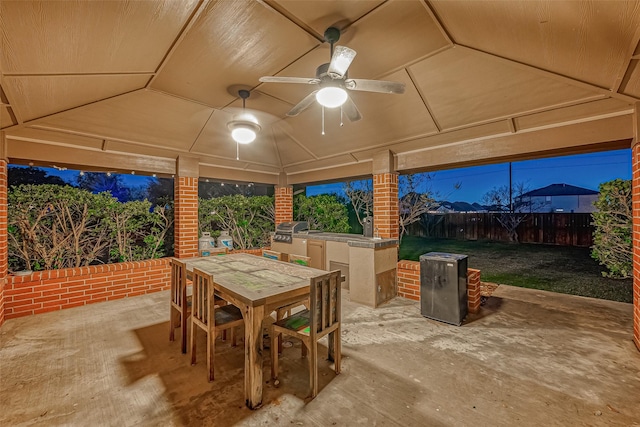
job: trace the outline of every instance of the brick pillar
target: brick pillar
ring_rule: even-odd
[[[283,222],[289,222],[293,221],[293,186],[275,186],[275,226]]]
[[[468,308],[469,313],[477,314],[480,310],[481,300],[481,281],[480,279],[481,271],[476,269],[471,269],[467,268],[467,286]]]
[[[384,238],[399,239],[399,217],[398,194],[398,173],[382,173],[373,175],[374,208],[373,206],[374,232],[377,230],[378,236]]]
[[[633,226],[633,272],[633,297],[634,313],[633,317],[634,333],[634,342],[640,351],[640,143],[637,142],[632,148],[632,170]]]
[[[8,187],[7,176],[7,163],[4,159],[0,161],[0,326],[5,322],[5,310],[4,293],[8,272],[8,241],[7,228],[8,224],[7,217],[7,191]]]
[[[175,220],[174,225],[175,229],[174,252],[175,257],[180,258],[192,257],[198,255],[198,178],[194,177],[175,177],[175,183],[174,204]]]

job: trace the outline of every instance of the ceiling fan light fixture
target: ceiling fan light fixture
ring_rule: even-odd
[[[330,86],[320,89],[316,94],[316,100],[323,106],[327,108],[335,108],[340,106],[344,104],[348,97],[347,93],[344,89],[339,87]]]
[[[248,144],[252,142],[256,139],[257,133],[261,130],[260,126],[255,123],[248,121],[233,121],[228,124],[233,140],[240,144]]]

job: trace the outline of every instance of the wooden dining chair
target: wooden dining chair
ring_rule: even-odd
[[[282,253],[275,251],[263,249],[262,252],[262,257],[263,257],[275,260],[282,260]]]
[[[185,263],[182,262],[175,258],[171,258],[170,263],[171,272],[170,299],[170,330],[169,341],[175,341],[175,330],[179,325],[181,328],[181,344],[182,354],[186,353],[187,345],[187,319],[190,315],[190,299],[187,295],[187,272]]]
[[[214,283],[213,276],[195,268],[193,269],[193,300],[191,320],[191,364],[195,366],[196,360],[196,349],[197,329],[203,329],[207,335],[207,362],[209,381],[214,381],[214,365],[215,343],[216,338],[219,331],[231,330],[231,337],[232,345],[236,346],[236,341],[235,328],[244,324],[242,313],[238,307],[230,304],[219,306],[214,302]]]
[[[311,260],[311,258],[306,256],[291,254],[289,256],[289,263],[297,264],[299,265],[306,266],[308,267]]]
[[[309,305],[308,299],[305,301],[298,302],[282,307],[278,308],[276,311],[276,321],[280,320],[286,317],[291,315],[292,310],[303,305],[308,309]],[[288,257],[288,262],[294,264],[305,266],[308,266],[310,261],[310,257],[300,255],[290,254]],[[278,345],[279,353],[282,353],[282,337],[280,336],[278,340]],[[304,346],[303,348],[303,356],[306,354]]]
[[[281,334],[288,335],[301,339],[303,346],[307,347],[309,356],[310,395],[313,399],[318,392],[317,341],[329,333],[329,358],[334,360],[335,374],[340,374],[341,354],[340,322],[341,316],[341,280],[340,271],[338,270],[311,279],[310,288],[309,309],[292,315],[273,324],[271,328],[271,376],[276,381],[278,374],[278,348],[277,344],[278,338]]]

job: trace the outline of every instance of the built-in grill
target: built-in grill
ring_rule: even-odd
[[[292,222],[284,222],[277,225],[275,233],[273,239],[275,242],[292,243],[293,238],[293,234],[296,233],[308,230],[309,226],[308,222],[304,221],[297,221]]]

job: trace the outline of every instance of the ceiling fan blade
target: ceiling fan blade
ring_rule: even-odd
[[[346,73],[349,67],[356,55],[356,51],[350,48],[343,46],[336,46],[333,53],[329,67],[328,71],[327,71],[330,76],[335,79],[338,78],[342,78]]]
[[[361,119],[362,119],[361,114],[357,107],[353,101],[349,96],[342,106],[343,112],[352,123]]]
[[[361,91],[384,93],[403,94],[405,90],[405,84],[403,83],[388,81],[360,79],[350,79],[345,81],[345,87],[350,90]]]
[[[291,109],[287,114],[287,116],[296,116],[303,111],[313,104],[316,100],[315,95],[317,90],[309,94]]]
[[[319,83],[319,80],[315,78],[291,77],[264,76],[259,78],[259,82],[280,83],[287,83],[310,84],[315,84]]]

